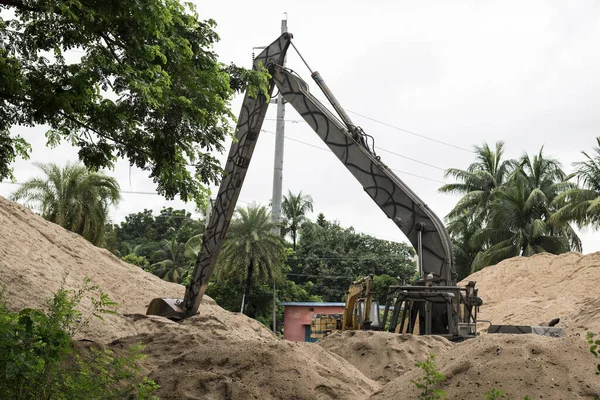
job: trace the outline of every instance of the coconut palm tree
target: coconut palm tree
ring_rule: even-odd
[[[517,167],[514,171],[507,184],[511,184],[512,180],[516,174],[524,178],[532,191],[539,197],[539,201],[534,212],[538,214],[538,218],[542,219],[549,224],[551,235],[563,236],[567,236],[569,240],[570,248],[575,251],[582,251],[582,244],[580,239],[569,223],[565,222],[561,223],[557,223],[551,220],[552,215],[558,210],[553,202],[559,194],[568,190],[576,187],[576,185],[569,181],[569,177],[562,169],[562,165],[557,159],[546,157],[543,153],[543,145],[538,154],[530,157],[526,152],[517,163]]]
[[[47,164],[35,163],[45,174],[45,178],[33,178],[25,182],[10,198],[15,201],[24,200],[25,206],[37,208],[45,219],[60,225],[66,229],[79,234],[95,245],[99,245],[103,239],[109,206],[118,203],[120,199],[120,188],[116,180],[99,172],[92,172],[82,165],[68,163],[62,168],[56,164],[52,163]]]
[[[265,206],[250,205],[246,208],[240,208],[236,209],[237,217],[231,223],[218,261],[216,274],[217,278],[231,279],[245,283],[242,311],[246,311],[249,295],[253,280],[279,282],[282,278],[282,265],[285,247],[283,237],[273,233],[275,225],[271,220],[271,216]]]
[[[584,161],[574,163],[575,169],[575,175],[581,187],[573,187],[557,196],[553,203],[560,209],[553,215],[552,220],[560,224],[568,222],[574,222],[580,227],[587,225],[591,225],[597,229],[600,229],[600,137],[596,137],[597,145],[594,149],[594,154],[591,155],[584,151],[581,151],[585,158]]]
[[[155,275],[166,281],[180,283],[186,269],[185,254],[185,246],[183,243],[179,243],[175,237],[174,237],[169,240],[163,239],[161,243],[161,249],[154,253],[152,259],[162,259],[161,261],[151,264],[147,269]]]
[[[285,219],[285,228],[286,232],[289,232],[292,239],[293,249],[296,250],[296,245],[299,227],[300,227],[302,223],[306,221],[306,212],[313,212],[313,201],[310,195],[303,195],[301,190],[296,196],[288,189],[288,195],[283,197],[282,209]]]
[[[518,256],[530,256],[537,253],[547,252],[557,254],[569,251],[570,247],[567,235],[554,232],[544,217],[542,210],[546,200],[545,196],[541,190],[531,187],[526,176],[518,174],[511,179],[510,183],[503,186],[494,193],[494,200],[490,203],[489,218],[487,224],[474,235],[470,243],[475,248],[487,248],[478,253],[473,262],[472,268],[473,272],[489,265],[495,264],[507,258]]]
[[[466,170],[452,168],[445,171],[445,177],[452,177],[460,182],[443,185],[439,190],[440,192],[458,194],[463,195],[454,208],[448,215],[449,219],[456,215],[460,218],[465,210],[473,214],[479,214],[486,215],[488,207],[492,200],[494,191],[503,185],[510,173],[514,169],[515,163],[513,160],[501,160],[504,153],[504,142],[500,141],[495,144],[494,150],[486,142],[481,146],[475,146],[475,152],[476,161],[470,165]]]
[[[447,225],[447,230],[451,238],[453,245],[453,251],[455,258],[456,271],[458,276],[458,280],[461,280],[471,273],[471,266],[481,248],[475,248],[472,240],[475,235],[481,228],[484,222],[480,215],[474,215],[463,209],[462,214],[454,217]]]

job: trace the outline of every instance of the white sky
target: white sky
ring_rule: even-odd
[[[565,169],[570,172],[574,161],[581,160],[580,150],[591,150],[600,131],[600,80],[597,75],[600,70],[600,3],[592,1],[365,1],[322,0],[318,1],[197,1],[198,11],[202,19],[215,18],[221,40],[215,48],[222,62],[251,67],[252,47],[268,45],[279,36],[283,13],[287,11],[289,31],[294,34],[294,42],[313,69],[318,70],[345,108],[391,125],[468,149],[485,141],[491,144],[500,139],[506,142],[506,157],[518,157],[525,151],[536,154],[544,144],[546,154],[562,161]],[[286,139],[284,162],[284,192],[301,190],[314,198],[315,210],[356,230],[391,240],[406,241],[404,236],[373,202],[333,154],[295,141],[299,140],[322,148],[326,147],[289,105],[286,109]],[[433,142],[350,113],[354,121],[375,138],[375,146],[445,169],[451,167],[464,168],[474,160],[469,152]],[[397,173],[442,219],[459,198],[436,192],[444,178],[441,170],[380,151],[381,159],[391,168],[426,177],[435,181]],[[263,133],[259,139],[240,197],[241,201],[268,204],[272,191],[274,133]],[[77,149],[66,146],[53,150],[45,148],[44,127],[19,130],[34,146],[31,160],[14,163],[16,179],[21,182],[41,174],[30,162],[64,162],[77,159]],[[122,202],[112,215],[118,223],[127,214],[149,208],[157,213],[163,205],[194,210],[193,203],[167,202],[161,196],[124,193]],[[146,174],[121,162],[113,173],[124,191],[154,192],[155,186]],[[316,94],[316,87],[297,55],[290,49],[286,65],[300,73]],[[589,231],[581,233],[585,253],[600,251],[600,233]],[[0,195],[8,197],[18,186],[0,183]],[[275,132],[275,120],[266,120],[264,130]],[[234,113],[238,115],[242,95],[233,102]],[[274,104],[266,116],[275,119]],[[220,157],[224,164],[227,151]]]

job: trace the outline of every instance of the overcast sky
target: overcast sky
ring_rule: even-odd
[[[214,1],[196,1],[201,19],[215,19],[220,40],[215,49],[222,62],[251,67],[252,47],[268,45],[279,36],[285,11],[295,43],[314,71],[318,70],[354,121],[375,138],[381,159],[399,175],[441,218],[448,213],[459,198],[437,192],[443,181],[443,168],[464,168],[474,160],[470,151],[476,143],[506,141],[506,157],[519,157],[525,152],[536,153],[543,144],[546,154],[558,158],[568,172],[572,171],[572,163],[582,159],[581,150],[591,150],[600,131],[600,46],[600,3],[593,1],[566,2],[562,1],[347,1],[336,0],[304,1]],[[406,241],[405,237],[372,201],[346,169],[302,120],[292,107],[288,105],[286,112],[284,171],[284,193],[302,191],[314,198],[315,211],[360,231],[391,240]],[[255,151],[239,201],[268,204],[272,191],[275,105],[270,109]],[[40,174],[30,161],[59,162],[76,159],[76,149],[64,146],[57,150],[45,149],[44,127],[20,130],[33,146],[32,160],[15,162],[15,176],[19,182]],[[118,222],[127,214],[149,208],[156,212],[165,205],[194,211],[194,206],[177,201],[168,202],[158,195],[123,193],[123,201],[111,216]],[[154,192],[155,186],[146,174],[121,162],[113,173],[124,191]],[[297,55],[290,49],[286,65],[300,73],[316,94],[316,86]],[[585,253],[600,251],[599,232],[581,232]],[[17,188],[14,184],[0,184],[0,195],[7,197]],[[233,101],[234,113],[238,115],[242,96]],[[411,134],[407,131],[451,144],[445,145]],[[384,151],[391,151],[431,165],[416,162]],[[225,161],[227,151],[220,158]]]

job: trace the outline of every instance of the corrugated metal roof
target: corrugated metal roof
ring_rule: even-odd
[[[302,306],[315,307],[336,306],[341,306],[341,307],[345,306],[345,303],[341,302],[280,302],[279,305],[286,306]]]

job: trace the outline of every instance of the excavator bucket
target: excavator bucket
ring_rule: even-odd
[[[150,303],[147,309],[146,315],[156,315],[168,318],[174,320],[180,320],[185,318],[184,309],[180,306],[184,303],[182,299],[172,299],[154,298]]]

